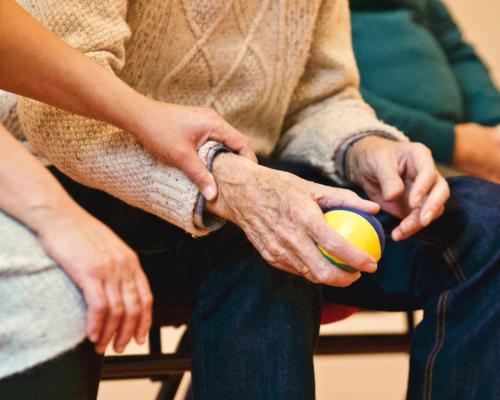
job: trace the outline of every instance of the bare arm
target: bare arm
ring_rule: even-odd
[[[148,283],[134,252],[105,226],[75,204],[51,174],[21,145],[0,124],[0,208],[30,228],[37,237],[45,250],[68,274],[82,291],[88,306],[87,334],[92,341],[96,342],[97,350],[103,352],[107,344],[116,334],[115,349],[121,351],[133,335],[138,342],[143,342],[151,324],[151,294]]]
[[[0,5],[0,88],[27,97],[32,98],[68,111],[105,122],[131,133],[156,157],[179,168],[210,198],[216,195],[215,183],[196,152],[208,139],[217,140],[243,155],[254,157],[246,138],[219,117],[203,110],[158,102],[148,99],[131,88],[111,72],[111,66],[119,61],[110,59],[105,68],[66,44],[57,36],[32,17],[12,0],[3,0]],[[193,121],[189,130],[180,128],[179,119]],[[165,133],[166,126],[174,128]]]
[[[0,88],[27,97],[33,98],[71,112],[107,122],[131,131],[137,130],[138,118],[148,105],[146,98],[132,89],[113,74],[65,43],[57,36],[32,17],[14,1],[6,0],[0,2],[0,62]]]

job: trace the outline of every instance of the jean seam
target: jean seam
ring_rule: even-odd
[[[467,279],[462,267],[455,256],[451,247],[440,241],[434,238],[421,234],[415,236],[415,240],[428,245],[432,246],[441,250],[443,257],[445,261],[450,267],[455,277],[459,283],[464,283]]]
[[[447,302],[449,291],[444,291],[439,297],[437,308],[437,316],[436,339],[434,346],[426,362],[424,382],[423,399],[426,400],[432,400],[432,395],[433,373],[435,363],[438,355],[444,344],[445,339],[446,321],[446,316]]]

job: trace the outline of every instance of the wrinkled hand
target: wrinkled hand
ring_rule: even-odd
[[[500,183],[500,126],[495,128],[478,125],[473,123],[461,124],[455,127],[455,150],[453,163],[455,167],[471,175],[486,179],[496,183]]]
[[[152,321],[152,296],[147,279],[134,252],[108,228],[83,210],[70,203],[68,206],[44,216],[41,229],[36,232],[42,245],[49,255],[63,268],[82,291],[88,308],[87,334],[90,340],[96,344],[96,351],[100,353],[104,352],[109,342],[114,338],[114,350],[121,353],[133,336],[138,343],[144,343]]]
[[[196,184],[207,200],[213,200],[217,195],[217,187],[213,177],[199,157],[196,151],[210,139],[222,143],[236,153],[256,162],[256,158],[247,137],[233,127],[228,123],[212,109],[177,105],[149,100],[143,111],[136,132],[136,136],[150,153],[159,159],[182,170],[190,180]]]
[[[381,205],[382,209],[390,214],[402,219],[401,223],[392,231],[392,237],[395,241],[406,239],[428,225],[443,213],[445,204],[450,195],[448,184],[438,171],[432,158],[430,150],[422,144],[417,143],[392,141],[376,136],[369,136],[354,144],[348,156],[348,177],[350,181],[361,186],[369,197]]]
[[[219,189],[219,195],[216,201],[207,205],[209,210],[231,221],[241,227],[249,239],[266,261],[273,266],[291,273],[304,276],[311,281],[336,286],[348,286],[360,277],[360,273],[349,273],[331,265],[320,253],[317,247],[318,243],[329,252],[360,271],[373,273],[376,269],[376,261],[369,255],[357,249],[330,228],[323,217],[322,208],[341,206],[353,207],[372,214],[378,212],[379,206],[373,202],[361,199],[352,191],[328,187],[310,182],[291,174],[266,168],[252,163],[244,158],[229,154],[220,154],[214,161],[213,170]]]

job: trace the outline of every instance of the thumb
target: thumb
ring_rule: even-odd
[[[177,166],[199,189],[207,201],[210,201],[215,199],[217,195],[217,188],[215,180],[213,176],[199,157],[196,151],[194,149],[189,152],[187,157],[185,157],[179,162]]]

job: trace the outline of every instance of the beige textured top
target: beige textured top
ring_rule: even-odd
[[[343,141],[361,132],[380,131],[398,138],[405,138],[401,133],[377,120],[375,114],[361,99],[358,90],[359,78],[351,46],[348,0],[23,0],[24,5],[37,17],[70,44],[115,73],[140,92],[155,99],[181,104],[212,107],[233,125],[249,136],[257,153],[266,156],[273,154],[292,160],[306,161],[335,178],[334,153]],[[110,125],[73,115],[29,99],[21,99],[18,108],[22,125],[28,138],[39,152],[63,171],[80,182],[108,192],[125,201],[155,214],[198,236],[207,232],[194,225],[192,217],[199,191],[179,171],[152,158],[132,136]],[[200,150],[200,156],[204,159],[213,143],[209,143]]]

